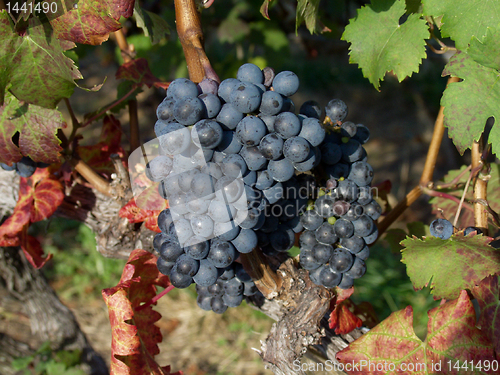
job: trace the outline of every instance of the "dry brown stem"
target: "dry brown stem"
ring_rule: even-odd
[[[488,212],[482,203],[476,202],[474,204],[474,210],[475,226],[483,231],[484,235],[488,235]],[[473,189],[473,196],[475,201],[487,201],[487,188],[488,176],[483,174],[480,171],[475,181]],[[474,143],[472,147],[472,169],[480,168],[484,166],[482,158],[483,150],[483,137],[481,137],[479,141]]]

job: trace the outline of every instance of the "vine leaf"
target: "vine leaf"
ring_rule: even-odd
[[[296,12],[296,33],[299,27],[304,21],[307,28],[311,34],[316,33],[330,32],[331,30],[324,25],[319,21],[318,16],[319,6],[320,0],[298,0]]]
[[[500,43],[497,42],[500,37],[500,31],[497,29],[487,28],[486,36],[481,40],[476,37],[474,37],[467,52],[467,53],[473,60],[482,65],[489,68],[500,70]]]
[[[444,107],[445,124],[449,129],[449,134],[458,150],[462,155],[466,149],[471,147],[474,140],[478,140],[483,132],[487,119],[492,116],[498,121],[500,117],[500,95],[499,70],[487,67],[478,63],[466,53],[458,51],[450,60],[443,72],[443,76],[448,75],[463,78],[462,82],[451,83],[446,89],[441,102]],[[489,140],[492,145],[492,153],[500,154],[500,127],[496,122],[490,131]],[[500,39],[492,42],[500,47]]]
[[[405,309],[393,313],[377,326],[337,354],[337,359],[345,365],[349,364],[352,369],[349,374],[377,375],[390,373],[407,374],[425,374],[436,373],[457,374],[462,373],[463,369],[448,368],[448,360],[453,364],[457,361],[471,361],[475,363],[495,360],[493,346],[484,333],[475,326],[476,319],[475,311],[466,291],[462,291],[457,299],[445,303],[429,311],[428,332],[424,343],[417,337],[413,329],[413,310],[410,305]],[[496,373],[492,370],[475,372],[482,374],[491,374]],[[393,371],[388,370],[392,366],[399,370]],[[415,367],[405,369],[407,365]]]
[[[352,19],[346,27],[341,39],[351,43],[350,50],[350,62],[358,64],[362,70],[364,77],[368,78],[377,90],[386,73],[392,71],[400,81],[418,71],[421,61],[426,57],[425,40],[429,35],[427,24],[418,14],[411,14],[403,24],[399,23],[401,18],[405,13],[405,2],[401,0],[372,0],[372,3],[359,9],[356,18]]]
[[[58,102],[63,98],[67,98],[72,95],[75,85],[75,79],[83,78],[73,61],[64,55],[64,51],[76,47],[73,43],[59,40],[51,36],[39,19],[35,17],[29,20],[29,26],[24,35],[20,36],[14,30],[9,16],[4,9],[0,14],[0,59],[2,67],[0,75],[0,103],[3,103],[5,93],[7,89],[20,100],[47,108],[55,108]]]
[[[441,20],[442,24],[440,29],[443,36],[453,39],[457,48],[465,51],[473,36],[481,38],[486,34],[486,30],[488,26],[493,27],[497,26],[500,15],[500,9],[496,0],[470,0],[465,2],[453,0],[422,0],[425,15],[434,17],[443,16]]]
[[[124,268],[119,284],[112,288],[103,289],[102,294],[108,308],[110,321],[112,329],[111,360],[111,375],[122,375],[171,374],[169,366],[161,367],[154,360],[154,356],[159,353],[158,343],[162,341],[162,336],[160,330],[155,324],[162,316],[150,306],[137,310],[142,304],[150,301],[156,294],[156,286],[166,287],[170,285],[169,278],[159,272],[156,266],[156,256],[144,250],[136,249],[131,253],[127,263]]]
[[[335,334],[346,334],[352,331],[353,329],[358,328],[362,325],[362,320],[352,313],[349,309],[352,305],[351,301],[348,298],[354,293],[354,287],[345,290],[337,288],[337,295],[334,301],[333,299],[330,304],[331,312],[329,320],[329,329],[335,329]]]
[[[120,122],[112,115],[106,115],[103,120],[103,125],[101,129],[101,133],[97,144],[89,146],[78,146],[77,149],[80,158],[93,168],[96,172],[105,174],[109,176],[116,171],[110,158],[111,154],[117,154],[124,158],[124,151],[121,145],[122,130]]]
[[[136,1],[134,7],[134,15],[136,22],[137,26],[141,28],[146,36],[150,38],[152,44],[156,44],[160,42],[165,36],[170,34],[170,28],[167,22],[163,18],[156,14],[148,11],[140,7],[139,3],[140,2]]]
[[[125,79],[137,84],[137,86],[147,85],[149,89],[154,85],[155,87],[164,88],[168,88],[168,84],[162,82],[157,78],[153,75],[149,67],[148,62],[145,58],[138,58],[125,63],[119,67],[116,73],[116,79]]]
[[[402,261],[407,267],[407,272],[415,289],[421,289],[431,283],[432,292],[436,300],[441,298],[450,299],[456,298],[462,289],[471,289],[487,276],[500,274],[500,250],[494,248],[489,245],[493,238],[480,235],[472,236],[463,236],[463,233],[457,233],[447,240],[431,237],[420,239],[415,237],[406,239],[400,243],[405,247],[402,251]]]
[[[260,11],[264,18],[265,18],[268,20],[270,20],[269,13],[268,14],[269,8],[269,4],[274,0],[264,0],[264,1],[260,9]]]
[[[51,255],[44,257],[42,248],[37,239],[27,234],[27,229],[31,223],[45,219],[53,214],[62,202],[64,198],[64,188],[60,181],[52,174],[50,168],[38,168],[30,178],[20,178],[19,197],[16,205],[12,214],[0,227],[0,246],[21,246],[27,258],[35,268],[41,268],[51,257]]]
[[[77,7],[69,9],[62,4],[55,13],[48,13],[47,16],[57,38],[83,44],[99,45],[108,39],[110,33],[121,29],[120,17],[128,18],[132,16],[134,7],[134,0],[81,0],[77,3]]]
[[[491,277],[486,278],[477,286],[473,288],[472,292],[474,296],[478,301],[481,313],[479,319],[478,325],[486,334],[492,343],[494,344],[496,353],[500,353],[500,326],[499,322],[500,316],[499,312],[500,308],[499,294],[498,277]]]
[[[119,214],[120,217],[128,219],[130,223],[137,223],[144,222],[146,227],[151,230],[157,232],[161,232],[157,224],[157,219],[160,212],[164,209],[168,207],[165,200],[158,194],[158,183],[155,184],[147,188],[138,196],[133,198],[125,205],[120,209]],[[149,207],[162,208],[153,210],[144,209],[143,207]]]

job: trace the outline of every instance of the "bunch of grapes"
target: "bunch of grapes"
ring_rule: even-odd
[[[148,162],[146,171],[151,181],[159,181],[159,194],[169,201],[169,207],[158,216],[158,225],[162,232],[155,237],[154,245],[159,254],[158,269],[169,277],[175,287],[184,288],[193,283],[197,284],[199,307],[221,313],[227,308],[239,305],[244,297],[258,292],[255,285],[239,263],[235,263],[239,256],[259,247],[269,256],[290,250],[295,242],[296,234],[302,233],[300,263],[308,270],[314,283],[328,287],[351,287],[353,279],[362,276],[369,251],[366,245],[374,242],[378,234],[374,222],[380,214],[380,207],[373,199],[370,186],[374,171],[366,162],[366,153],[361,145],[369,139],[368,129],[362,125],[343,121],[348,109],[341,100],[331,100],[326,109],[326,127],[320,120],[323,112],[315,101],[304,102],[296,116],[294,103],[289,97],[297,92],[299,85],[298,77],[288,70],[277,74],[270,68],[261,69],[252,64],[244,64],[239,68],[236,79],[226,79],[219,84],[206,78],[197,85],[186,79],[176,79],[169,86],[166,97],[158,107],[155,128],[160,147],[160,155]],[[323,182],[327,188],[317,189]]]
[[[27,156],[23,156],[20,162],[14,163],[10,166],[4,163],[0,163],[1,168],[7,171],[15,171],[19,176],[27,178],[33,175],[37,168],[45,168],[49,165],[41,162],[34,162],[31,158]]]

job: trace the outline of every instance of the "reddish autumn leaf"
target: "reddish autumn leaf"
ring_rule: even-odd
[[[154,323],[160,319],[161,315],[149,306],[138,310],[139,305],[149,302],[156,294],[156,286],[167,287],[170,283],[168,277],[160,273],[156,266],[156,257],[152,254],[143,250],[137,249],[132,252],[124,269],[119,283],[116,287],[105,289],[101,292],[109,311],[109,316],[112,329],[111,360],[111,374],[122,375],[170,374],[170,366],[161,367],[154,360],[154,356],[159,353],[158,343],[162,341],[162,336],[160,330]]]
[[[158,84],[161,84],[161,81],[153,75],[149,67],[148,62],[145,58],[138,58],[125,63],[119,67],[116,73],[116,79],[125,79],[141,85],[145,84],[150,88],[154,85],[159,88]]]
[[[462,366],[464,361],[483,364],[483,371],[470,371],[470,363],[468,373],[492,374],[497,373],[490,368],[488,372],[484,367],[485,361],[495,361],[493,346],[484,333],[475,326],[475,311],[466,291],[462,291],[458,299],[450,301],[429,311],[428,332],[424,343],[413,332],[413,311],[411,307],[393,313],[381,323],[337,354],[337,359],[345,365],[348,374],[370,375],[393,374],[422,375],[426,374],[441,373],[453,375],[465,373],[463,367],[457,369],[453,367],[458,360]]]
[[[350,309],[353,309],[354,304],[348,299],[354,291],[354,287],[345,290],[337,287],[337,297],[330,304],[332,311],[329,320],[329,325],[330,329],[335,329],[335,334],[345,334],[350,332],[356,328],[361,327],[362,323],[361,319],[355,315],[353,313]]]
[[[121,208],[119,212],[119,216],[128,219],[130,223],[134,223],[145,222],[145,226],[149,229],[159,233],[160,230],[157,224],[157,218],[161,210],[146,210],[142,208],[137,206],[136,198],[132,198],[126,205]],[[165,200],[163,200],[163,205],[165,209],[166,207]]]
[[[43,220],[51,216],[55,212],[62,202],[64,198],[64,188],[61,182],[52,174],[48,168],[38,168],[35,173],[31,178],[35,184],[34,192],[32,192],[33,198],[33,205],[31,209],[31,223]]]
[[[500,354],[500,305],[499,296],[498,277],[491,276],[486,278],[477,286],[471,291],[479,304],[481,313],[479,319],[478,325],[486,334],[495,347],[496,353]]]
[[[103,120],[103,124],[98,144],[90,146],[78,146],[77,151],[81,159],[94,169],[96,172],[109,175],[116,171],[110,158],[111,154],[116,153],[123,157],[124,153],[121,143],[122,131],[120,122],[112,115],[106,115]]]
[[[19,246],[20,242],[19,235],[25,226],[29,225],[30,221],[34,198],[32,194],[32,188],[26,183],[26,179],[21,178],[18,201],[11,216],[5,220],[5,221],[0,227],[0,246]]]
[[[159,182],[151,182],[150,180],[150,185],[139,194],[135,194],[135,199],[137,206],[145,210],[160,211],[168,207],[167,202],[158,192]]]
[[[159,227],[158,228],[157,218],[159,214],[162,211],[154,211],[155,213],[154,215],[150,216],[145,220],[144,224],[146,228],[153,231],[157,233],[160,233],[161,231]]]
[[[116,31],[121,28],[120,17],[129,18],[133,15],[134,0],[108,0],[104,1],[94,0],[84,0],[77,3],[71,9],[65,6],[70,3],[61,2],[55,13],[47,13],[48,18],[54,31],[56,38],[81,43],[95,45],[99,45],[108,39],[110,33]]]
[[[34,237],[27,234],[27,225],[25,230],[23,230],[20,235],[20,245],[28,261],[37,269],[41,268],[46,262],[52,258],[52,254],[48,254],[47,256],[44,256],[44,251],[39,241]]]

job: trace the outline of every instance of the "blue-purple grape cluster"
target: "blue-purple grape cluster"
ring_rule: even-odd
[[[254,283],[235,259],[259,246],[267,256],[290,250],[294,246],[296,234],[303,232],[301,242],[304,252],[323,246],[336,252],[361,253],[344,271],[358,277],[350,268],[363,266],[368,250],[348,250],[352,244],[346,241],[351,237],[359,238],[366,244],[369,238],[376,237],[373,220],[380,208],[372,199],[370,187],[373,171],[366,161],[366,153],[361,146],[370,136],[366,127],[343,121],[342,111],[347,112],[332,101],[326,109],[328,117],[338,124],[326,132],[321,120],[322,110],[315,101],[304,102],[296,116],[294,103],[290,98],[299,88],[299,78],[292,72],[286,71],[275,74],[271,68],[261,69],[252,64],[244,64],[238,69],[237,77],[224,80],[219,84],[206,78],[197,85],[186,79],[176,79],[169,86],[166,97],[157,108],[157,121],[154,129],[159,141],[160,155],[148,162],[146,172],[150,180],[159,182],[159,194],[169,201],[169,208],[158,216],[158,225],[162,232],[155,237],[154,245],[159,254],[158,269],[169,276],[173,285],[182,289],[196,282],[199,307],[221,313],[228,307],[237,306],[245,296],[254,294],[257,290]],[[354,207],[341,218],[350,218],[349,223],[357,228],[340,245],[328,238],[327,227],[335,215],[318,216],[322,222],[313,230],[306,218],[319,209],[321,203],[319,197],[313,211],[309,202],[322,178],[312,177],[323,158],[322,171],[328,175],[328,183],[337,184],[324,195],[332,198],[334,192],[341,194],[335,202]],[[306,255],[301,255],[301,264],[312,271],[332,263],[332,254],[316,267],[303,265]],[[302,244],[309,233],[314,233],[314,246]],[[354,206],[362,208],[367,211],[355,217]],[[346,283],[323,282],[318,283],[330,287]],[[370,223],[369,233],[361,232]],[[355,184],[357,191],[348,190]]]
[[[33,175],[37,168],[47,168],[48,164],[33,161],[30,157],[24,155],[18,163],[14,163],[10,166],[4,163],[0,163],[1,168],[7,171],[16,171],[17,174],[22,177],[28,178]]]

